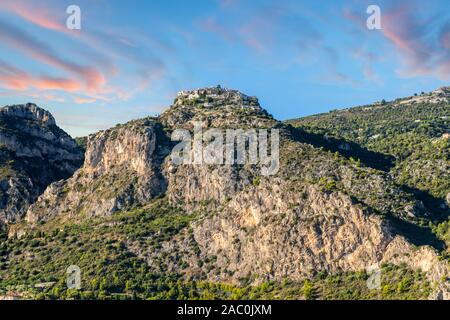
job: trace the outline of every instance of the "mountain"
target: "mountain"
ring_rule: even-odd
[[[26,210],[24,219],[8,222],[8,232],[0,246],[0,289],[5,295],[14,293],[24,298],[248,298],[285,299],[448,298],[448,244],[446,240],[448,207],[445,202],[446,187],[419,187],[397,173],[403,160],[412,168],[414,158],[400,158],[398,153],[370,145],[375,138],[364,141],[353,137],[361,132],[355,119],[365,118],[368,126],[386,125],[381,131],[399,142],[395,150],[410,150],[399,141],[415,129],[399,119],[388,120],[397,108],[403,108],[402,114],[427,114],[433,111],[426,121],[434,128],[449,128],[444,113],[449,101],[434,101],[437,93],[420,102],[386,103],[341,111],[342,121],[333,116],[323,115],[283,123],[276,120],[260,106],[258,99],[233,90],[215,87],[180,92],[172,105],[159,117],[139,119],[91,135],[87,138],[84,162],[62,180],[55,179]],[[273,135],[279,133],[279,163],[273,175],[264,174],[262,163],[221,162],[216,164],[175,164],[172,151],[179,144],[170,137],[182,134],[194,137],[188,155],[196,159],[196,133],[212,130],[216,138],[231,129],[252,130]],[[66,268],[78,265],[82,273],[82,290],[66,289]],[[426,158],[425,153],[413,156],[431,165],[442,160],[448,150],[444,145],[444,152]],[[382,283],[378,289],[369,289],[366,283],[376,269]],[[421,139],[429,137],[430,145],[439,148],[446,142],[437,136],[420,135]],[[449,173],[448,166],[435,171],[430,169],[431,181]],[[376,113],[364,118],[365,111]],[[252,148],[250,142],[243,145]]]
[[[432,92],[399,99],[389,102],[384,101],[369,105],[342,110],[337,110],[327,113],[288,121],[288,123],[302,130],[309,135],[324,137],[328,140],[346,141],[345,143],[364,147],[373,152],[379,153],[392,160],[392,166],[384,168],[400,187],[410,192],[423,203],[430,215],[435,231],[450,244],[449,223],[450,187],[450,87],[443,87]]]
[[[373,151],[395,157],[395,165],[390,171],[399,183],[422,192],[443,200],[450,195],[449,145],[450,127],[450,87],[444,87],[432,92],[395,100],[390,102],[385,101],[369,105],[342,110],[338,110],[323,114],[287,121],[293,125],[299,127],[308,132],[343,139],[356,143]]]
[[[78,149],[72,138],[56,125],[55,120],[49,112],[29,103],[25,105],[19,105],[7,106],[0,109],[0,165],[1,169],[0,180],[0,224],[17,221],[23,218],[28,208],[46,188],[52,182],[70,177],[81,164],[83,159],[82,151]]]

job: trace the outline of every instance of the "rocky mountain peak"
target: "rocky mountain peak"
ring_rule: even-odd
[[[0,109],[0,115],[4,116],[20,118],[30,120],[37,121],[47,126],[52,126],[56,125],[55,120],[51,113],[39,107],[33,103],[26,103],[26,104],[6,106]]]
[[[174,102],[174,106],[187,105],[187,106],[194,105],[202,105],[205,107],[217,107],[231,105],[245,107],[259,108],[260,106],[257,98],[246,95],[237,90],[223,88],[219,86],[216,87],[202,88],[194,90],[179,92]]]
[[[23,217],[28,208],[45,189],[52,182],[67,178],[83,163],[83,151],[77,147],[75,142],[70,136],[57,126],[54,117],[47,111],[32,103],[7,106],[0,108],[0,165],[3,169],[0,175],[0,196],[3,200],[0,204],[0,224],[13,222]]]
[[[273,125],[275,121],[259,104],[258,98],[247,95],[237,90],[228,89],[219,86],[179,92],[176,97],[172,106],[161,115],[160,119],[163,124],[169,127],[192,127],[192,122],[197,121],[202,122],[207,127],[225,127],[229,128],[236,127],[269,127]]]

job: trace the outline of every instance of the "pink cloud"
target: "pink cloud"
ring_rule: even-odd
[[[401,67],[398,71],[400,75],[408,77],[421,76],[431,76],[446,80],[450,78],[449,68],[450,62],[450,29],[448,25],[439,30],[431,18],[426,19],[419,16],[420,12],[416,7],[409,3],[405,3],[383,10],[381,16],[382,28],[380,31],[384,37],[392,46],[399,55],[401,59]],[[344,10],[344,17],[356,24],[362,32],[367,30],[362,15],[355,15],[351,10]],[[438,42],[436,37],[440,33]]]
[[[54,17],[60,15],[60,12],[58,13],[53,12],[52,7],[46,7],[40,3],[38,7],[31,3],[18,0],[10,1],[0,4],[0,10],[8,11],[35,25],[45,29],[60,32],[88,43],[94,48],[98,46],[98,41],[95,41],[89,34],[77,32],[68,29],[62,22],[55,19]],[[116,68],[109,59],[103,55],[100,59],[97,54],[89,52],[88,58],[95,60],[100,65],[106,69],[108,73],[115,73]],[[119,40],[129,45],[130,42],[124,38]],[[85,50],[82,55],[88,55]],[[96,82],[91,81],[91,84]],[[80,72],[82,75],[83,71]],[[87,72],[89,77],[89,72]]]
[[[74,102],[78,104],[87,104],[92,103],[97,101],[97,99],[93,98],[76,97],[75,99],[74,97]]]
[[[49,46],[35,39],[27,33],[17,28],[3,22],[0,22],[0,39],[5,43],[27,55],[41,62],[60,68],[73,74],[83,79],[86,89],[91,92],[97,90],[105,83],[105,79],[102,73],[94,67],[86,66],[82,66],[66,60],[57,55],[57,53]]]
[[[70,79],[56,78],[48,76],[42,76],[32,82],[32,85],[36,88],[42,90],[63,90],[73,92],[80,90],[81,88],[80,84],[75,81]]]
[[[40,4],[38,6],[34,5],[29,2],[26,3],[22,1],[18,0],[12,1],[4,1],[0,6],[1,9],[15,14],[39,26],[47,29],[54,30],[62,32],[67,32],[68,30],[65,25],[60,22],[55,20],[52,16],[50,9]]]
[[[61,102],[65,102],[65,99],[60,97],[58,97],[54,95],[48,94],[44,94],[42,97],[46,100],[51,101],[63,103]]]
[[[61,33],[85,44],[86,48],[77,53],[95,65],[83,65],[69,61],[56,53],[53,48],[36,39],[31,35],[20,29],[0,21],[0,40],[6,44],[38,61],[52,66],[67,72],[75,78],[74,83],[79,83],[78,79],[82,80],[84,93],[94,96],[102,95],[106,91],[107,79],[111,79],[118,71],[116,66],[111,59],[126,59],[139,66],[134,82],[139,82],[132,88],[141,87],[144,82],[148,84],[153,78],[152,74],[162,74],[159,69],[165,69],[164,63],[151,54],[147,48],[140,46],[130,37],[114,33],[91,29],[89,33],[83,32],[75,32],[68,30],[62,22],[55,19],[54,9],[44,4],[35,5],[21,0],[15,1],[3,1],[0,5],[0,10],[7,11],[39,27]],[[154,44],[165,50],[172,50],[165,45],[155,40],[143,42]],[[141,80],[144,73],[150,76],[145,81]],[[117,96],[117,90],[113,89],[108,93]]]
[[[4,88],[14,90],[22,91],[27,89],[32,79],[28,74],[21,70],[4,62],[0,61],[0,83],[2,83]]]
[[[429,61],[432,50],[429,44],[425,41],[424,37],[426,30],[425,26],[414,17],[412,9],[410,6],[402,5],[388,11],[383,15],[382,22],[383,26],[382,31],[383,35],[402,53],[410,67],[411,71],[415,71],[420,73],[425,71],[429,71],[428,67],[423,63]]]
[[[60,13],[54,13],[52,7],[45,7],[41,4],[38,6],[34,6],[28,2],[17,0],[17,2],[9,2],[4,5],[0,3],[0,10],[6,10],[11,12],[29,22],[43,28],[63,33],[78,40],[103,53],[103,58],[102,65],[106,65],[110,72],[115,72],[115,66],[109,61],[109,56],[114,56],[124,58],[142,66],[147,66],[152,63],[162,63],[159,61],[151,61],[156,59],[147,55],[141,56],[147,51],[137,44],[138,43],[127,35],[112,32],[108,29],[106,32],[91,28],[89,33],[83,32],[75,32],[66,28],[64,24],[54,19]],[[153,44],[166,51],[173,51],[173,48],[162,42],[152,38],[142,39],[142,40]]]
[[[4,87],[11,90],[22,91],[32,88],[42,90],[56,90],[73,91],[80,90],[81,84],[71,79],[57,78],[45,75],[34,77],[24,71],[19,69],[4,62],[0,61],[0,83],[2,83]]]

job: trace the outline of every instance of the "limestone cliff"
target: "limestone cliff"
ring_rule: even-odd
[[[83,156],[72,138],[57,126],[54,117],[48,112],[31,103],[23,105],[6,106],[0,109],[0,159],[2,170],[0,177],[0,222],[9,222],[16,221],[23,217],[29,207],[51,182],[69,177],[80,166]]]
[[[89,136],[83,166],[75,172],[73,176],[65,181],[54,182],[35,203],[29,208],[26,218],[27,222],[34,222],[65,214],[74,217],[87,217],[97,215],[108,215],[116,211],[148,203],[153,198],[164,192],[166,188],[166,182],[164,177],[161,173],[160,166],[162,161],[169,151],[166,137],[161,126],[154,119],[146,118],[115,127]]]

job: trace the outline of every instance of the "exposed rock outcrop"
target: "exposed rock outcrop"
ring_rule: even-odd
[[[160,170],[161,163],[169,151],[167,138],[161,127],[154,119],[147,118],[132,122],[89,136],[86,149],[84,165],[68,180],[55,182],[46,191],[29,209],[26,218],[28,222],[47,220],[55,216],[66,214],[70,216],[87,217],[97,215],[108,215],[116,211],[147,203],[153,198],[164,192],[166,188],[166,181]]]
[[[81,165],[83,155],[72,138],[57,126],[54,118],[49,112],[40,108],[33,104],[7,106],[0,109],[0,161],[2,168],[0,179],[0,222],[8,223],[22,218],[29,207],[51,182],[69,177]]]
[[[333,274],[342,272],[368,270],[374,266],[380,266],[385,263],[399,264],[404,263],[412,269],[425,272],[429,280],[443,296],[448,298],[448,264],[444,261],[440,261],[437,251],[426,245],[418,250],[402,236],[398,235],[392,225],[385,219],[372,213],[366,206],[357,204],[348,196],[340,192],[325,192],[316,186],[279,179],[265,180],[260,185],[247,187],[244,192],[238,193],[217,210],[191,225],[192,231],[185,232],[172,241],[164,243],[160,251],[146,251],[141,249],[134,251],[156,269],[161,265],[161,257],[166,257],[163,263],[168,267],[169,271],[185,273],[189,277],[200,278],[205,275],[209,281],[240,283],[238,279],[252,279],[257,283],[269,280],[280,280],[287,278],[298,281],[322,271]],[[188,266],[181,267],[175,261],[180,252],[183,252],[183,260]],[[213,190],[213,186],[208,183],[208,190]],[[132,243],[129,247],[136,248]]]
[[[39,122],[46,126],[52,126],[56,125],[55,119],[48,111],[41,108],[32,103],[28,103],[24,105],[18,105],[6,106],[0,109],[0,116],[5,116],[17,118],[30,120]]]
[[[161,115],[160,119],[163,124],[170,128],[191,128],[194,121],[201,122],[208,128],[239,128],[244,129],[248,127],[258,128],[271,127],[277,123],[267,111],[261,107],[257,98],[248,96],[237,91],[218,87],[216,88],[208,88],[189,91],[183,91],[178,94],[172,106],[165,112]]]

